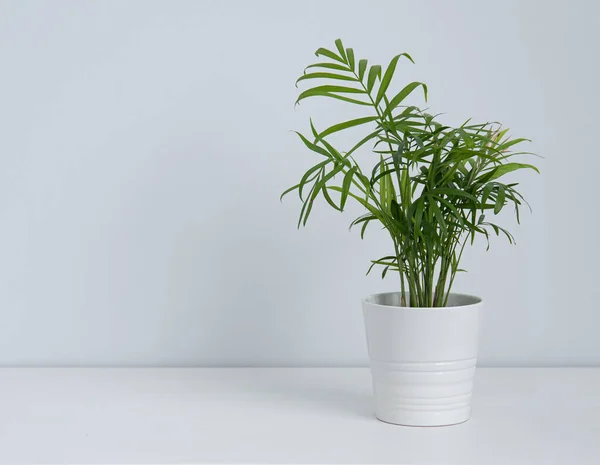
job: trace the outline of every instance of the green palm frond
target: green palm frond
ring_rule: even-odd
[[[300,92],[296,104],[310,98],[319,97],[368,108],[364,116],[335,124],[319,132],[311,122],[311,136],[296,133],[307,148],[320,156],[320,161],[305,172],[299,183],[286,190],[282,195],[298,190],[302,205],[298,225],[306,225],[316,199],[321,196],[334,209],[343,211],[351,198],[368,211],[352,222],[351,226],[361,226],[361,239],[371,221],[379,222],[389,234],[394,246],[393,254],[372,262],[369,271],[376,265],[383,267],[382,278],[391,270],[399,274],[403,299],[412,307],[438,307],[446,304],[456,273],[462,270],[458,267],[466,242],[473,242],[477,235],[484,236],[489,246],[489,234],[503,235],[513,244],[515,239],[510,232],[493,222],[485,221],[486,215],[498,215],[508,205],[512,205],[518,222],[520,208],[526,201],[515,188],[516,184],[505,184],[500,181],[507,174],[524,169],[539,170],[533,165],[512,161],[515,156],[529,154],[513,150],[527,139],[514,139],[497,123],[473,124],[469,120],[457,129],[444,125],[434,116],[415,106],[404,105],[404,101],[419,88],[427,101],[427,86],[421,82],[411,82],[396,92],[391,91],[395,74],[401,67],[399,63],[414,62],[410,55],[404,53],[394,56],[385,70],[379,65],[370,65],[366,59],[356,59],[353,49],[345,47],[339,38],[335,43],[335,51],[321,48],[315,53],[321,60],[308,66],[295,84],[315,84]],[[368,127],[367,133],[345,152],[336,148],[327,140],[330,135]],[[370,143],[372,151],[366,154],[362,166],[355,159],[355,154]]]

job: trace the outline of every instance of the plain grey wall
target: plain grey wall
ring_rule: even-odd
[[[348,117],[344,105],[309,101],[294,109],[296,76],[314,59],[313,51],[340,37],[360,55],[385,65],[396,52],[409,51],[418,64],[403,63],[396,86],[418,78],[430,87],[429,107],[455,125],[467,118],[503,121],[515,135],[533,139],[530,149],[546,157],[538,162],[544,174],[524,173],[516,177],[534,209],[515,231],[517,247],[496,239],[487,254],[482,243],[467,251],[464,265],[471,271],[459,277],[455,290],[481,295],[487,301],[481,343],[482,365],[600,364],[600,315],[597,181],[600,165],[597,144],[599,9],[594,2],[474,2],[90,1],[2,1],[0,13],[0,365],[110,364],[127,365],[351,365],[367,363],[359,298],[370,293],[396,289],[396,280],[364,275],[370,259],[387,253],[387,238],[375,232],[364,241],[346,229],[357,209],[342,215],[319,203],[306,230],[294,229],[300,203],[292,195],[281,204],[278,197],[314,160],[289,129],[307,130],[310,115],[319,127]]]

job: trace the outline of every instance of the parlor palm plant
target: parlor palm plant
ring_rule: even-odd
[[[377,223],[388,232],[393,246],[387,256],[372,261],[369,271],[376,265],[382,266],[382,276],[391,271],[399,274],[402,307],[446,307],[465,244],[480,235],[489,240],[490,234],[503,235],[512,243],[514,239],[510,232],[487,218],[500,213],[507,205],[513,206],[518,223],[520,209],[525,202],[515,183],[504,183],[503,175],[526,168],[538,171],[535,166],[513,161],[514,156],[528,153],[514,150],[526,139],[514,139],[496,123],[473,123],[469,121],[456,128],[445,125],[435,116],[415,106],[403,105],[404,100],[416,90],[421,90],[427,100],[427,86],[420,82],[411,82],[397,92],[389,92],[400,59],[413,60],[407,53],[394,56],[385,70],[379,65],[369,65],[367,59],[356,59],[352,48],[346,48],[338,38],[334,50],[319,48],[316,53],[320,61],[307,67],[296,83],[320,83],[300,92],[296,103],[315,97],[333,99],[366,109],[365,116],[336,124],[319,131],[310,120],[311,135],[297,134],[305,146],[323,158],[306,172],[298,183],[284,192],[282,196],[297,190],[302,203],[298,225],[306,225],[316,199],[321,196],[334,209],[343,211],[349,199],[363,206],[366,212],[351,223],[351,227],[359,227],[362,238],[370,224]],[[328,141],[330,135],[360,126],[369,127],[365,135],[344,151]],[[372,149],[365,155],[363,164],[357,161],[358,151],[365,146]]]

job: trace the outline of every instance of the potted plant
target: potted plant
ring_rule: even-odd
[[[366,212],[352,221],[351,227],[359,227],[361,239],[370,225],[379,224],[390,236],[390,254],[372,261],[369,271],[375,266],[382,266],[382,276],[394,272],[400,278],[398,291],[368,296],[362,302],[373,382],[376,417],[386,422],[405,425],[426,426],[457,424],[468,420],[477,352],[479,317],[483,301],[478,297],[451,292],[465,245],[481,235],[489,242],[489,234],[504,235],[512,244],[514,240],[510,232],[488,219],[512,204],[519,223],[519,209],[526,202],[514,183],[504,183],[503,175],[525,168],[537,170],[533,165],[513,161],[515,155],[526,154],[513,149],[526,139],[514,139],[496,123],[475,124],[469,121],[456,128],[445,125],[435,116],[415,106],[403,105],[404,100],[417,89],[421,90],[427,100],[427,86],[421,82],[411,82],[398,91],[391,91],[391,83],[400,60],[414,61],[406,52],[395,56],[385,69],[356,58],[353,49],[344,47],[338,38],[334,50],[321,48],[316,51],[319,61],[307,67],[296,83],[317,83],[299,94],[296,104],[314,96],[331,99],[365,109],[365,115],[320,130],[310,121],[311,135],[297,134],[306,148],[318,155],[318,162],[303,175],[298,183],[285,191],[282,196],[297,190],[302,203],[298,225],[306,225],[316,198],[321,197],[335,210],[343,211],[348,201],[358,202]],[[343,150],[330,144],[329,136],[356,127],[369,128],[353,145]],[[356,159],[360,150],[370,148],[360,164]]]

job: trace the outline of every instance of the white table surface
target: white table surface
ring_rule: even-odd
[[[582,368],[558,369],[478,369],[471,421],[452,427],[418,428],[394,426],[377,421],[373,416],[369,371],[364,368],[232,368],[203,369],[199,368],[1,368],[0,373],[0,464],[185,464],[208,463],[378,463],[445,465],[600,464],[600,369]]]

